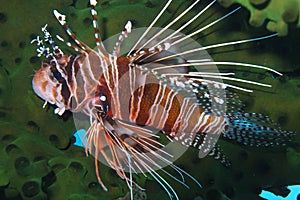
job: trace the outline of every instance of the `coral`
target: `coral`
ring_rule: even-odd
[[[298,27],[300,26],[300,21],[297,22],[300,12],[299,8],[300,6],[300,0],[290,0],[286,1],[280,0],[218,0],[219,3],[224,6],[227,7],[235,3],[240,4],[248,9],[251,15],[249,21],[250,24],[256,27],[263,25],[266,20],[267,22],[267,28],[269,31],[276,32],[281,36],[284,36],[288,34],[288,24],[296,22]]]
[[[287,157],[288,161],[290,164],[291,165],[296,168],[299,168],[300,166],[300,152],[298,151],[295,150],[297,149],[289,148],[287,150]]]
[[[2,98],[0,100],[0,108],[4,108],[8,103],[8,99],[10,98],[7,98],[8,97],[9,97],[11,89],[11,84],[7,73],[8,73],[5,69],[1,67],[0,70],[0,97],[2,97]],[[5,115],[3,111],[2,113],[0,110],[0,118],[5,116],[2,115]],[[3,97],[7,97],[4,99]]]
[[[108,185],[109,192],[105,192],[99,187],[95,176],[93,162],[93,157],[86,157],[82,149],[71,145],[67,150],[61,150],[52,145],[50,141],[45,139],[39,132],[33,131],[27,128],[17,128],[16,124],[2,122],[0,125],[0,155],[1,159],[0,164],[0,199],[11,199],[15,198],[30,199],[91,199],[105,198],[112,199],[123,195],[123,188],[126,187],[123,181],[115,177],[114,173],[108,173],[108,168],[103,166],[101,169],[103,174],[103,179],[108,182],[107,180],[111,180]]]

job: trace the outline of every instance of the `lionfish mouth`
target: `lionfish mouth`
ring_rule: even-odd
[[[44,80],[36,79],[32,83],[37,94],[47,102],[54,103],[48,99],[54,95],[49,93],[54,87],[61,88],[55,94],[61,98],[56,113],[62,115],[66,109],[74,113],[75,126],[79,129],[85,128],[86,132],[83,138],[86,154],[92,154],[95,158],[96,175],[100,184],[105,191],[107,188],[101,178],[99,166],[99,161],[114,169],[119,176],[125,180],[130,190],[130,199],[134,199],[134,187],[143,190],[134,180],[133,176],[140,174],[152,177],[166,192],[170,199],[180,199],[171,184],[166,181],[161,172],[189,189],[184,177],[190,178],[201,188],[200,183],[191,175],[173,163],[190,147],[198,148],[200,158],[210,155],[226,166],[230,166],[230,162],[216,143],[220,137],[236,141],[244,145],[262,147],[282,145],[291,140],[294,133],[282,130],[278,127],[267,117],[261,114],[250,114],[243,111],[242,104],[233,91],[252,92],[251,86],[272,87],[267,84],[234,77],[235,73],[222,71],[224,66],[237,67],[260,71],[266,71],[281,76],[282,74],[268,67],[249,63],[222,61],[214,61],[206,51],[218,48],[263,40],[277,36],[273,34],[255,38],[220,43],[207,46],[202,46],[192,38],[239,11],[240,7],[235,8],[227,14],[210,22],[194,31],[183,34],[189,28],[217,2],[212,1],[200,11],[193,15],[192,11],[200,4],[200,0],[195,1],[181,13],[162,28],[154,28],[157,21],[163,17],[172,1],[167,2],[148,27],[132,29],[132,24],[129,20],[121,33],[104,41],[101,40],[97,21],[96,0],[90,0],[96,46],[94,50],[83,43],[73,32],[68,25],[65,16],[54,10],[55,17],[75,43],[66,42],[60,35],[56,37],[79,54],[74,56],[64,54],[54,41],[44,25],[42,29],[44,35],[43,40],[39,37],[32,41],[37,43],[38,56],[44,55],[47,59],[46,64],[50,66],[48,78],[55,82],[55,86],[47,85]],[[176,30],[170,30],[174,24],[181,24]],[[166,170],[165,166],[169,166],[177,175]],[[240,84],[249,84],[247,88],[240,86]],[[48,86],[48,90],[36,89]],[[42,74],[37,73],[34,77],[38,77]]]

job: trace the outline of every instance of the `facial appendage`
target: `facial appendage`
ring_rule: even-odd
[[[65,106],[63,98],[61,94],[62,85],[55,79],[50,70],[50,65],[46,63],[43,63],[43,66],[36,72],[32,81],[32,86],[34,91],[38,96],[44,100],[45,100],[45,103],[43,107],[45,107],[48,102],[51,104],[55,104],[58,108],[55,109],[55,114],[61,115],[63,114],[65,110]]]

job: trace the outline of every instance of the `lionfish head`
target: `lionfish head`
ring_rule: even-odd
[[[45,107],[47,103],[53,104],[57,106],[57,109],[55,109],[55,113],[61,115],[64,113],[65,109],[65,104],[63,96],[61,90],[62,92],[62,85],[63,85],[61,81],[62,79],[62,74],[58,71],[53,71],[51,68],[51,64],[47,63],[44,62],[41,68],[37,70],[32,81],[32,86],[34,91],[39,97],[45,101],[45,103],[43,107]]]

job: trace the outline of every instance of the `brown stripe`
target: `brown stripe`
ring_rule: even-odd
[[[43,81],[41,87],[44,92],[46,92],[46,88],[49,82],[48,81],[44,81],[44,83]]]

